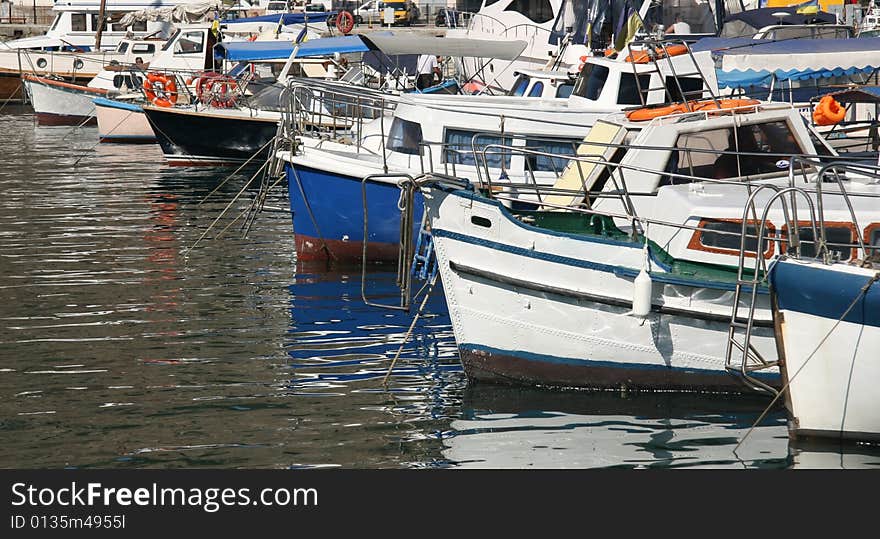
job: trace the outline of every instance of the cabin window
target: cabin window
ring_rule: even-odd
[[[539,24],[553,20],[554,16],[552,5],[549,0],[513,0],[504,11],[514,11],[522,14],[534,22]]]
[[[86,31],[86,14],[82,13],[72,13],[71,16],[71,30],[75,32],[82,32]]]
[[[570,141],[531,139],[526,139],[526,146],[528,149],[547,153],[570,156],[575,154],[575,149],[582,142],[578,139]],[[526,170],[535,171],[549,171],[561,174],[570,160],[560,157],[552,157],[541,155],[527,154],[526,155]]]
[[[131,26],[131,30],[134,32],[146,32],[147,30],[147,22],[145,21],[136,21],[138,22],[134,22]]]
[[[580,73],[574,87],[572,94],[592,100],[598,100],[607,79],[610,68],[596,64],[586,63]]]
[[[175,46],[174,53],[177,54],[184,54],[199,53],[203,52],[203,32],[199,31],[193,32],[186,32],[181,35]]]
[[[692,77],[677,77],[667,76],[665,85],[669,94],[667,101],[674,102],[681,102],[686,100],[695,100],[702,97],[703,89],[703,82],[701,79]],[[685,94],[683,97],[682,92]]]
[[[620,85],[617,102],[619,104],[623,104],[638,105],[646,102],[650,79],[650,74],[638,75],[638,80],[633,73],[621,73]]]
[[[508,94],[512,96],[523,96],[528,86],[530,79],[527,75],[520,75],[516,80],[514,84]]]
[[[508,146],[512,145],[512,140],[508,137],[503,138],[499,135],[487,134],[455,129],[446,129],[445,136],[446,149],[445,162],[450,163],[474,166],[475,162],[473,149],[476,148],[480,166],[484,165],[482,149],[491,144],[502,144]],[[511,161],[511,154],[498,148],[491,148],[485,151],[485,163],[491,168],[501,168],[503,155],[504,167],[510,167]]]
[[[132,44],[132,53],[141,54],[151,54],[155,52],[155,44]]]
[[[119,12],[111,13],[108,19],[108,24],[111,30],[117,32],[124,32],[127,28],[123,25],[119,24],[119,22],[123,17],[125,13]]]
[[[50,31],[53,30],[55,30],[58,25],[59,24],[61,19],[61,15],[57,15],[54,20],[51,26]]]
[[[121,53],[125,53],[128,49],[128,47],[129,43],[124,41],[119,44],[117,51],[117,52]]]
[[[539,97],[542,95],[544,87],[544,83],[538,80],[533,86],[529,93],[529,97]]]
[[[852,257],[853,245],[857,242],[854,236],[854,227],[849,223],[825,223],[825,238],[830,254],[842,261],[848,260]],[[812,227],[809,221],[798,221],[798,230],[802,257],[813,257],[817,256],[815,241]],[[782,227],[782,238],[788,240],[788,224]],[[786,241],[783,248],[787,250],[788,246]]]
[[[177,29],[173,34],[162,46],[161,50],[163,51],[168,50],[169,47],[174,43],[175,43],[175,38],[181,33],[181,29]]]
[[[699,221],[699,230],[695,231],[688,245],[688,249],[722,254],[739,255],[742,244],[743,225],[741,220],[733,219],[708,219],[704,218]],[[758,246],[757,235],[759,226],[754,222],[750,222],[746,226],[745,255],[754,259]],[[773,237],[775,229],[771,223],[765,223],[764,232],[765,239],[762,245],[764,259],[772,256],[774,249],[774,242],[769,238]]]
[[[562,84],[557,88],[556,95],[557,98],[567,98],[573,93],[574,83],[569,82]]]
[[[782,121],[738,126],[736,130],[729,128],[681,134],[676,143],[666,170],[668,172],[701,178],[724,179],[772,173],[781,173],[787,171],[790,156],[803,153],[787,123]],[[671,180],[667,178],[663,184],[680,183],[693,180]]]
[[[393,151],[414,155],[420,155],[420,144],[423,140],[421,127],[418,123],[394,117],[389,133],[387,141],[387,147]]]

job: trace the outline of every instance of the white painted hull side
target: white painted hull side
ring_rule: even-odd
[[[470,378],[537,385],[613,388],[741,391],[746,388],[723,368],[734,287],[720,282],[715,289],[677,278],[658,265],[653,266],[652,312],[644,320],[627,314],[631,310],[634,278],[643,265],[644,251],[637,243],[551,232],[525,225],[509,217],[499,204],[478,198],[433,188],[424,193],[446,298],[463,364]],[[756,314],[758,326],[751,342],[769,359],[776,357],[767,295],[762,296]],[[779,386],[778,370],[761,374],[766,382]]]
[[[85,91],[75,90],[65,86],[56,86],[33,81],[26,78],[23,81],[38,122],[43,125],[54,125],[75,124],[94,121],[95,111],[93,98],[104,94]]]
[[[785,380],[791,380],[787,397],[792,417],[791,429],[798,435],[866,439],[880,439],[880,401],[877,390],[880,379],[880,328],[844,321],[831,331],[837,320],[809,314],[792,311],[781,311],[784,321],[781,325],[782,339],[785,349]]]

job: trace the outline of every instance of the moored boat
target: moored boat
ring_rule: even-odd
[[[596,124],[553,188],[537,186],[528,197],[524,187],[505,195],[502,183],[468,182],[433,174],[416,181],[424,198],[442,282],[463,366],[469,379],[546,386],[714,391],[775,390],[780,384],[768,287],[759,284],[746,290],[755,298],[750,318],[749,364],[741,365],[729,359],[731,315],[745,297],[737,262],[743,240],[750,257],[770,261],[777,255],[772,243],[758,254],[754,245],[755,225],[748,224],[743,233],[744,209],[758,185],[772,186],[754,197],[759,206],[795,178],[809,189],[816,189],[819,162],[809,129],[791,106],[735,103],[729,111],[714,105],[710,110],[658,115],[651,120],[633,121],[633,112],[608,116]],[[829,196],[823,204],[831,248],[841,259],[850,259],[856,231],[846,223],[851,211],[840,197]],[[869,229],[880,227],[873,186],[853,180],[844,182],[851,196],[852,210]],[[769,234],[785,233],[792,227],[787,214],[777,207],[770,215]],[[813,156],[809,166],[796,165],[797,156]],[[527,156],[531,151],[504,146],[505,150]]]
[[[141,105],[134,102],[128,102],[100,97],[94,98],[95,115],[98,127],[99,141],[104,142],[129,143],[151,143],[156,141],[155,133],[147,120]]]
[[[782,258],[770,269],[770,282],[775,298],[773,308],[778,330],[776,336],[782,360],[782,375],[786,390],[785,401],[790,413],[790,433],[797,437],[815,437],[875,441],[880,439],[880,398],[875,390],[880,380],[880,283],[880,268],[875,264],[828,263],[820,259]]]
[[[93,98],[107,95],[108,90],[73,84],[51,78],[42,77],[26,74],[21,77],[28,97],[34,108],[36,120],[39,125],[83,125],[96,123]]]

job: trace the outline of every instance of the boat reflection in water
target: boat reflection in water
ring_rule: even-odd
[[[453,466],[467,468],[788,468],[863,468],[880,467],[880,447],[809,443],[789,441],[785,409],[780,406],[773,407],[757,426],[746,436],[768,403],[767,398],[710,394],[662,392],[627,394],[616,392],[563,392],[476,384],[464,391],[461,418],[451,421],[451,430],[444,434],[444,456]]]
[[[778,407],[771,410],[734,455],[733,450],[765,408],[768,399],[711,394],[659,392],[625,394],[608,391],[557,392],[538,389],[504,388],[478,384],[468,388],[464,396],[462,419],[452,421],[452,431],[446,440],[445,457],[462,467],[492,468],[697,467],[715,468],[788,467],[788,435],[784,408]]]

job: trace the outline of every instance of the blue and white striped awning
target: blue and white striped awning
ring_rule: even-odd
[[[870,74],[880,67],[880,38],[820,39],[792,39],[775,41],[763,40],[709,38],[695,45],[694,50],[711,50],[713,55],[720,59],[716,71],[719,87],[740,87],[769,84],[774,77],[779,81],[816,79],[861,73]]]

